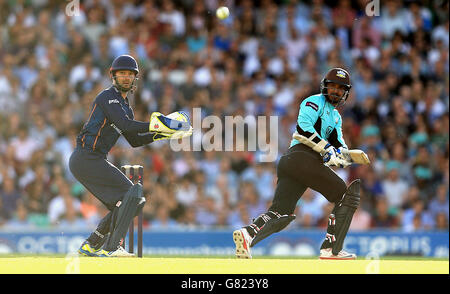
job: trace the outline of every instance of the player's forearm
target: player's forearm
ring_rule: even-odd
[[[131,133],[147,133],[149,129],[149,124],[148,122],[144,122],[133,120],[125,119],[121,119],[114,123],[122,132]]]
[[[152,143],[154,140],[154,133],[139,134],[135,133],[137,134],[124,133],[124,136],[128,142],[129,142],[132,147],[138,147],[146,145]]]

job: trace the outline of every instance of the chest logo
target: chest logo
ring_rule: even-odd
[[[121,103],[116,99],[111,99],[113,100],[109,100],[109,104],[114,103]]]
[[[326,130],[326,137],[329,137],[331,133],[333,130],[334,129],[330,126],[328,126]]]

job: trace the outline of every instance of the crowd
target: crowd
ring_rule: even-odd
[[[335,171],[348,183],[355,178],[362,178],[362,202],[355,215],[351,230],[387,228],[411,232],[419,230],[449,230],[449,1],[380,1],[379,15],[366,16],[366,1],[287,0],[235,1],[206,0],[202,1],[176,0],[153,1],[93,0],[78,1],[80,6],[67,7],[68,1],[44,0],[13,0],[0,2],[0,229],[93,229],[106,211],[102,204],[74,179],[68,168],[68,159],[75,145],[75,139],[88,115],[92,101],[99,92],[110,85],[109,67],[113,59],[120,54],[130,54],[137,58],[140,68],[138,88],[132,99],[137,120],[147,121],[151,112],[158,111],[166,114],[182,109],[192,114],[193,108],[200,108],[203,116],[278,116],[278,158],[288,149],[302,99],[319,92],[320,80],[329,68],[339,66],[349,70],[353,86],[349,99],[342,109],[344,139],[349,147],[366,150],[372,162],[369,166],[356,165]],[[144,189],[149,201],[144,209],[145,229],[239,227],[266,210],[271,201],[276,183],[276,162],[261,162],[256,151],[218,151],[174,152],[167,142],[157,142],[134,150],[122,137],[107,158],[114,164],[140,164],[144,166]],[[333,205],[315,191],[308,190],[299,201],[292,229],[324,227]],[[231,16],[222,21],[215,17],[214,12],[219,5],[229,6]]]

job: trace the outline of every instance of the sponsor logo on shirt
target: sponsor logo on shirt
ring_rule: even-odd
[[[306,104],[306,106],[308,106],[312,108],[316,111],[318,111],[319,108],[318,105],[312,102],[308,101]]]

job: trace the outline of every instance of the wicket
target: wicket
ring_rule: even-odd
[[[122,172],[134,183],[138,182],[143,186],[143,166],[139,165],[122,165],[121,168]],[[142,211],[138,214],[137,239],[137,257],[143,257],[143,216]],[[130,225],[129,229],[128,238],[129,242],[128,247],[128,251],[133,254],[134,250],[134,220]],[[125,246],[125,239],[124,241],[124,248]]]

